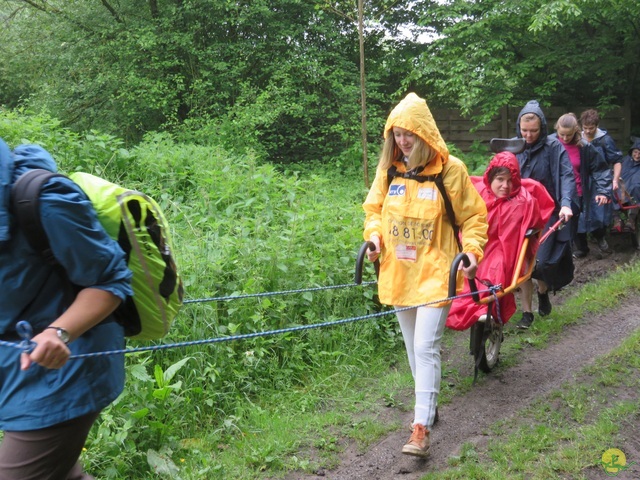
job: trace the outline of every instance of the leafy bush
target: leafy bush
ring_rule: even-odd
[[[365,192],[358,165],[287,167],[280,169],[257,161],[253,155],[230,155],[221,147],[176,143],[169,134],[150,134],[136,148],[124,149],[119,139],[93,131],[82,135],[63,129],[55,120],[43,115],[29,115],[19,112],[0,112],[0,134],[12,147],[21,142],[39,143],[52,152],[63,172],[82,170],[97,174],[132,188],[139,188],[158,200],[171,224],[176,255],[184,280],[188,300],[352,284],[355,256],[360,245],[363,213],[360,206]],[[313,385],[315,376],[342,368],[367,370],[368,358],[384,355],[400,345],[395,322],[390,316],[371,321],[244,340],[160,350],[127,356],[128,379],[124,394],[104,412],[89,441],[87,459],[100,478],[144,478],[151,466],[158,474],[175,475],[177,455],[191,439],[202,438],[222,442],[238,434],[232,424],[245,415],[246,404],[271,393]],[[273,296],[190,303],[184,308],[164,343],[211,339],[228,335],[261,332],[358,316],[377,309],[371,288],[347,287]]]

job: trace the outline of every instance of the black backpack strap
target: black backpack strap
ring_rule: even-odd
[[[51,264],[63,282],[64,298],[67,305],[71,305],[80,288],[71,283],[64,268],[56,259],[50,247],[49,240],[42,224],[40,212],[40,195],[42,186],[50,179],[54,177],[62,177],[67,178],[65,175],[42,169],[32,169],[21,175],[14,184],[11,190],[11,208],[16,217],[20,229],[22,229],[31,247],[41,255],[46,263]]]
[[[419,183],[423,183],[427,181],[435,181],[435,177],[438,175],[433,175],[425,176],[419,174],[424,170],[424,166],[416,168],[412,170],[405,172],[398,172],[396,166],[392,165],[387,171],[387,188],[389,187],[393,180],[396,177],[414,180]]]
[[[454,210],[448,195],[444,186],[442,175],[437,175],[434,181],[440,192],[443,198],[447,215],[454,231],[454,236],[460,252],[463,251],[461,242],[459,236],[459,227],[456,223]]]
[[[459,236],[459,227],[456,223],[454,210],[449,197],[444,186],[442,174],[425,176],[419,174],[424,167],[404,173],[398,172],[396,166],[392,165],[387,171],[387,188],[389,187],[394,178],[398,177],[408,179],[415,180],[421,183],[428,181],[434,181],[443,199],[446,213],[454,231],[454,236],[460,252],[462,252],[462,245]]]
[[[64,175],[52,172],[42,169],[33,169],[26,172],[19,177],[14,184],[11,191],[11,207],[16,217],[19,226],[23,231],[30,245],[44,258],[47,263],[54,265],[58,263],[53,254],[50,247],[48,238],[42,224],[40,213],[40,194],[42,186],[51,178],[57,176],[64,177]]]
[[[387,190],[388,190],[393,180],[397,175],[397,166],[393,165],[387,169]]]

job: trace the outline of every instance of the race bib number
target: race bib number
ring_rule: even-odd
[[[434,237],[434,225],[432,221],[413,219],[404,219],[391,217],[388,224],[389,232],[389,239],[392,245],[396,246],[403,245],[415,245],[419,246],[426,245],[430,245]]]

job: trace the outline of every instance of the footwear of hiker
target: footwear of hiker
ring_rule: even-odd
[[[600,249],[602,253],[611,253],[611,250],[605,238],[600,238],[602,239],[598,239],[598,246]]]
[[[403,454],[425,458],[429,455],[430,445],[429,436],[429,432],[423,424],[415,424],[413,432],[407,443],[403,446],[402,451]]]
[[[550,302],[548,292],[543,293],[538,293],[538,313],[542,316],[546,316],[550,314],[552,310],[552,306]]]
[[[574,250],[573,255],[574,258],[583,258],[587,256],[588,255],[588,251]]]
[[[439,414],[437,406],[434,418],[433,425],[434,426],[438,423],[439,419]],[[414,430],[414,428],[413,421],[411,421],[409,427],[410,427],[410,431],[413,432]]]
[[[516,326],[517,328],[522,329],[528,329],[532,324],[534,320],[534,316],[532,312],[523,312],[522,318],[521,319]]]

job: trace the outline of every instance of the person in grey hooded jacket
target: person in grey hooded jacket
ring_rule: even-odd
[[[549,137],[546,118],[537,100],[530,100],[520,112],[517,119],[517,137],[525,139],[526,145],[525,150],[517,155],[522,178],[529,178],[539,181],[544,186],[555,202],[556,208],[545,228],[545,232],[560,219],[566,224],[571,220],[575,206],[576,189],[573,169],[566,150],[557,139]],[[573,278],[574,269],[571,250],[571,228],[565,228],[552,233],[540,247],[536,257],[536,266],[532,275],[538,281],[538,313],[542,316],[550,315],[552,308],[549,298],[549,290],[556,291],[569,283]],[[532,310],[533,282],[529,280],[521,285],[521,303],[523,315],[517,326],[523,329],[529,328],[534,320]]]

